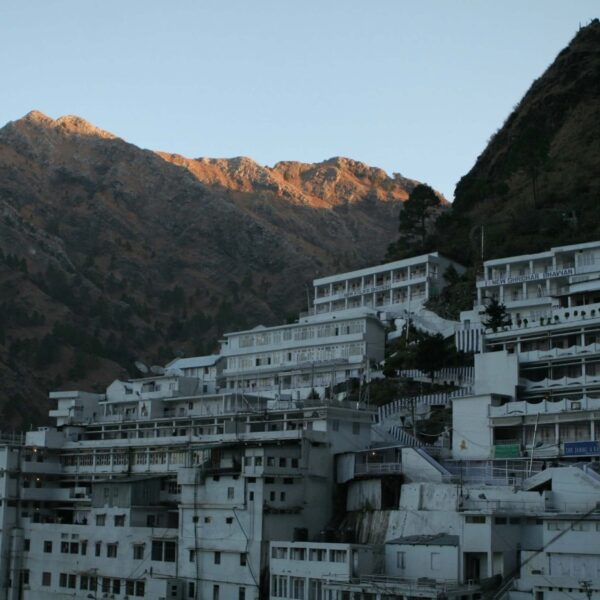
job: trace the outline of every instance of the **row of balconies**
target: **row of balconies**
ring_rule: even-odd
[[[333,289],[331,292],[327,289],[321,294],[317,293],[315,300],[316,304],[322,301],[331,301],[344,298],[380,292],[392,289],[423,283],[434,278],[423,273],[419,273],[411,276],[410,278],[389,280],[379,283],[353,287]]]
[[[595,354],[600,353],[600,343],[593,343],[588,345],[574,345],[566,348],[558,347],[545,350],[534,350],[523,352],[519,352],[519,360],[523,362],[532,362],[542,360],[558,358],[568,356],[575,356],[583,354]]]
[[[511,416],[545,414],[559,414],[576,411],[585,411],[600,410],[600,398],[594,398],[584,397],[580,400],[562,399],[555,401],[543,400],[537,403],[524,401],[509,402],[500,406],[489,405],[488,414],[490,418]]]
[[[598,375],[583,375],[576,377],[565,376],[556,378],[549,378],[547,377],[539,381],[533,381],[520,376],[519,380],[519,385],[523,387],[526,391],[540,390],[554,388],[579,387],[590,385],[596,385],[600,384],[600,374]]]

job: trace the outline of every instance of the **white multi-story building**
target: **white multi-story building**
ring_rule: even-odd
[[[57,420],[56,426],[26,433],[25,439],[4,440],[0,455],[1,467],[0,598],[31,600],[68,597],[248,600],[259,597],[259,589],[268,583],[268,546],[270,539],[316,536],[331,520],[335,453],[369,445],[372,412],[338,402],[295,403],[293,408],[266,411],[266,401],[256,396],[193,394],[193,377],[159,376],[110,384],[105,395],[55,391],[52,396],[59,406],[52,411]]]
[[[459,349],[478,350],[484,310],[490,299],[494,299],[505,306],[509,317],[513,324],[533,324],[552,316],[552,311],[558,308],[573,308],[587,304],[600,303],[600,241],[553,248],[545,252],[489,260],[484,262],[483,275],[477,282],[477,299],[472,310],[463,312],[461,316],[462,326],[457,333],[457,345]]]
[[[321,314],[360,308],[368,308],[400,315],[405,313],[418,311],[426,301],[437,295],[446,284],[444,274],[451,265],[459,274],[464,272],[464,267],[436,252],[349,272],[320,278],[313,280],[314,294],[314,314]]]
[[[314,393],[323,396],[326,390],[354,378],[360,380],[367,376],[370,367],[383,359],[385,344],[385,330],[381,321],[374,316],[356,310],[337,318],[331,315],[320,318],[301,319],[296,323],[267,328],[260,326],[250,330],[226,334],[221,349],[221,355],[225,362],[223,372],[224,385],[227,390],[240,390],[251,393],[259,393],[274,398],[303,399]]]

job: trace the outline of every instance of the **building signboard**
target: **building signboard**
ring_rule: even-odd
[[[577,442],[565,442],[563,454],[565,456],[575,456],[600,455],[600,441],[579,441]]]
[[[494,446],[494,458],[515,458],[521,456],[521,449],[520,444],[500,444]]]
[[[534,281],[539,281],[554,278],[570,276],[575,274],[575,268],[566,268],[553,271],[544,272],[505,278],[500,278],[488,280],[482,280],[478,282],[478,287],[486,287],[520,283]]]

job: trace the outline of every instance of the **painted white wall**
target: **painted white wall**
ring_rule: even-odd
[[[482,394],[467,397],[453,398],[452,403],[452,420],[453,424],[452,447],[452,457],[459,460],[476,459],[486,459],[491,457],[493,444],[492,435],[492,430],[489,426],[488,412],[492,399],[490,394]]]
[[[514,400],[516,391],[515,389],[518,384],[519,374],[518,356],[504,351],[492,352],[480,353],[475,355],[475,374],[474,393],[478,395],[495,393],[509,396]]]

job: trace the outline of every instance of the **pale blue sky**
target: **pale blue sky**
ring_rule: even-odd
[[[36,108],[55,118],[64,114],[79,115],[139,146],[181,153],[189,157],[247,155],[268,166],[280,160],[320,161],[340,154],[429,183],[451,198],[458,179],[469,170],[491,134],[499,127],[517,101],[582,25],[600,13],[597,0],[380,0],[296,0],[193,0],[3,0],[0,4],[0,126]]]

